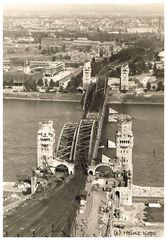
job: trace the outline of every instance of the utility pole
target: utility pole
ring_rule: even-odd
[[[110,237],[111,225],[111,213],[109,213],[109,217],[107,225],[106,233],[106,237]]]
[[[8,237],[8,225],[5,225],[5,237]]]
[[[54,236],[54,224],[52,224],[52,236]]]
[[[112,221],[113,217],[113,204],[110,210],[109,217],[107,225],[106,233],[106,237],[111,237]]]

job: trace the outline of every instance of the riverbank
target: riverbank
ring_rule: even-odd
[[[109,103],[122,104],[145,104],[160,105],[164,105],[164,93],[160,92],[150,92],[152,93],[147,93],[138,95],[132,94],[120,94],[120,93],[109,95],[108,96],[107,102]]]
[[[64,102],[76,102],[80,103],[82,98],[82,94],[80,93],[48,93],[28,92],[19,92],[21,93],[15,92],[3,92],[3,99],[9,99],[24,100],[39,101],[43,101]],[[110,104],[143,104],[160,105],[164,105],[164,94],[162,93],[153,93],[149,94],[141,95],[138,96],[130,94],[117,94],[109,95],[107,99],[107,103]]]
[[[29,92],[19,92],[21,93],[15,92],[3,92],[3,98],[6,99],[10,99],[25,100],[42,101],[47,101],[64,102],[80,102],[82,97],[82,94],[80,93],[47,93]]]

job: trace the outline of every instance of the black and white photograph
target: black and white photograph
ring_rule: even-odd
[[[57,237],[109,237],[113,238],[132,237],[139,238],[148,237],[165,239],[165,188],[164,125],[165,46],[165,0],[142,0],[138,1],[126,0],[51,0],[19,1],[15,0],[3,2],[2,45],[2,137],[3,141],[2,154],[2,232],[2,237],[42,237],[46,238]]]

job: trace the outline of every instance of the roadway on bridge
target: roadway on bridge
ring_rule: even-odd
[[[49,195],[48,193],[48,198],[39,200],[39,198],[29,201],[26,206],[20,207],[10,215],[4,218],[4,230],[6,227],[8,237],[16,237],[19,232],[19,237],[29,237],[33,236],[33,230],[35,230],[35,237],[42,237],[49,236],[47,237],[56,236],[68,236],[71,224],[73,219],[74,219],[77,206],[76,198],[79,194],[80,190],[84,188],[85,176],[81,173],[76,173],[71,179],[62,186],[61,186],[59,190],[53,189]],[[4,231],[4,237],[6,233]]]

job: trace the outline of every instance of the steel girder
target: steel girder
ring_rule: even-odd
[[[96,120],[90,119],[82,119],[79,124],[78,131],[77,133],[75,146],[74,155],[73,160],[74,158],[74,163],[82,163],[86,165],[90,165],[92,160],[93,147],[96,133]]]
[[[105,77],[98,77],[98,78],[96,82],[96,93],[101,92],[99,93],[105,94],[106,93],[107,83],[107,78]]]
[[[64,161],[64,160],[71,163],[72,161],[73,163],[73,155],[75,143],[76,136],[78,127],[78,123],[66,123],[63,128],[60,135],[57,147],[56,154],[56,158],[57,158]]]
[[[102,108],[103,103],[107,88],[107,78],[105,77],[98,77],[96,81],[96,87],[94,93],[94,97],[92,99],[91,105],[89,111],[90,112],[100,112],[101,110],[101,106]]]

